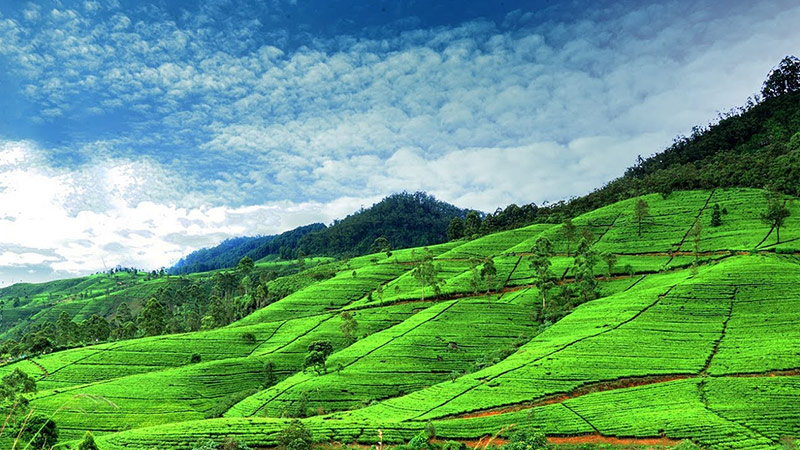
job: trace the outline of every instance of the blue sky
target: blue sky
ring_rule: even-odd
[[[674,137],[714,118],[718,112],[743,104],[783,55],[798,53],[800,6],[790,1],[755,2],[427,1],[276,0],[264,2],[226,1],[0,1],[0,285],[94,272],[118,264],[150,268],[170,265],[187,252],[232,236],[275,233],[314,221],[330,222],[395,191],[425,190],[456,205],[490,211],[510,203],[553,201],[585,193],[617,176],[641,154],[646,156],[667,146]]]

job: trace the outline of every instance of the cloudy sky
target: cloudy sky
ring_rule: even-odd
[[[793,1],[686,1],[664,2],[421,0],[142,1],[138,0],[37,1],[0,0],[0,285],[89,273],[119,264],[149,269],[170,265],[186,253],[232,236],[275,233],[315,221],[330,222],[393,192],[423,190],[459,206],[491,211],[506,204],[553,201],[585,193],[617,176],[641,154],[646,156],[667,146],[674,137],[747,100],[782,56],[800,52],[800,5]]]

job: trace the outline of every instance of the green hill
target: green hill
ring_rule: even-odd
[[[309,278],[292,293],[227,326],[216,329],[111,342],[33,356],[0,367],[0,377],[18,368],[36,377],[39,391],[31,397],[31,408],[54,419],[66,444],[91,429],[102,449],[191,449],[202,437],[220,441],[229,436],[253,446],[272,446],[292,417],[300,417],[319,442],[374,443],[380,429],[385,443],[406,442],[432,423],[439,439],[474,441],[496,434],[501,441],[517,430],[541,431],[557,442],[614,438],[635,442],[691,440],[709,449],[778,447],[781,437],[799,434],[800,319],[796,315],[800,293],[800,210],[793,198],[784,198],[791,214],[783,225],[778,246],[775,231],[759,219],[765,203],[763,190],[717,189],[644,196],[649,211],[640,228],[633,211],[637,198],[615,203],[574,218],[573,224],[595,253],[590,275],[596,284],[589,299],[581,295],[586,273],[575,264],[577,244],[568,240],[564,225],[541,224],[443,245],[374,254],[337,262],[306,263],[268,283]],[[543,310],[530,250],[542,236],[553,242],[552,269],[557,278]],[[29,304],[48,297],[48,289],[67,294],[85,282],[99,290],[109,275],[98,275],[84,280],[15,288],[4,295],[27,295]],[[328,339],[334,348],[321,374],[303,367],[310,343]],[[439,287],[422,287],[412,272],[431,256]],[[342,330],[344,311],[358,322],[351,339]],[[138,280],[132,287],[180,281],[178,277]],[[723,212],[720,225],[710,224],[715,204]],[[497,273],[492,278],[479,276],[490,260]],[[195,279],[214,284],[214,274],[196,274]],[[617,256],[610,268],[599,254]],[[278,263],[256,263],[256,272]],[[333,273],[313,279],[322,269]]]

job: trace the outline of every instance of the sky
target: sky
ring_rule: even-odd
[[[394,192],[423,190],[457,206],[491,212],[510,203],[551,202],[587,193],[622,174],[638,157],[661,151],[678,136],[745,102],[784,55],[800,53],[800,5],[793,1],[588,1],[379,0],[159,1],[129,0],[37,1],[0,0],[0,286],[87,274],[119,265],[150,269],[173,265],[184,254],[234,236],[278,233],[311,222],[329,223]]]

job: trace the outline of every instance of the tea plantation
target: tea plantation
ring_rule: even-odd
[[[387,251],[343,261],[307,260],[269,281],[270,289],[291,285],[282,297],[223,327],[102,343],[20,357],[0,366],[0,377],[19,369],[36,378],[38,391],[30,397],[30,407],[57,422],[62,448],[74,448],[87,429],[94,433],[100,450],[190,450],[199,440],[233,438],[252,447],[275,447],[280,431],[298,417],[320,442],[374,445],[380,432],[384,443],[405,443],[427,427],[435,427],[437,437],[474,443],[487,436],[502,439],[519,429],[541,432],[551,438],[575,437],[688,440],[708,449],[778,449],[784,437],[800,437],[800,204],[787,196],[784,201],[791,214],[782,225],[778,244],[776,230],[761,220],[765,193],[752,188],[655,194],[615,203],[572,219],[573,231],[564,224],[540,224],[432,247]],[[186,283],[187,277],[149,277],[121,272],[116,278],[103,275],[2,290],[4,334],[37,323],[54,322],[62,310],[85,317],[98,312],[108,316],[124,301],[136,311],[159,286]],[[533,252],[544,237],[552,243],[550,283],[542,284]],[[330,344],[322,364],[310,364],[314,344]],[[288,262],[261,262],[253,270],[277,270]],[[192,275],[194,281],[211,283],[214,273]],[[635,215],[637,200],[647,203],[647,214]],[[711,224],[716,209],[721,223]]]

